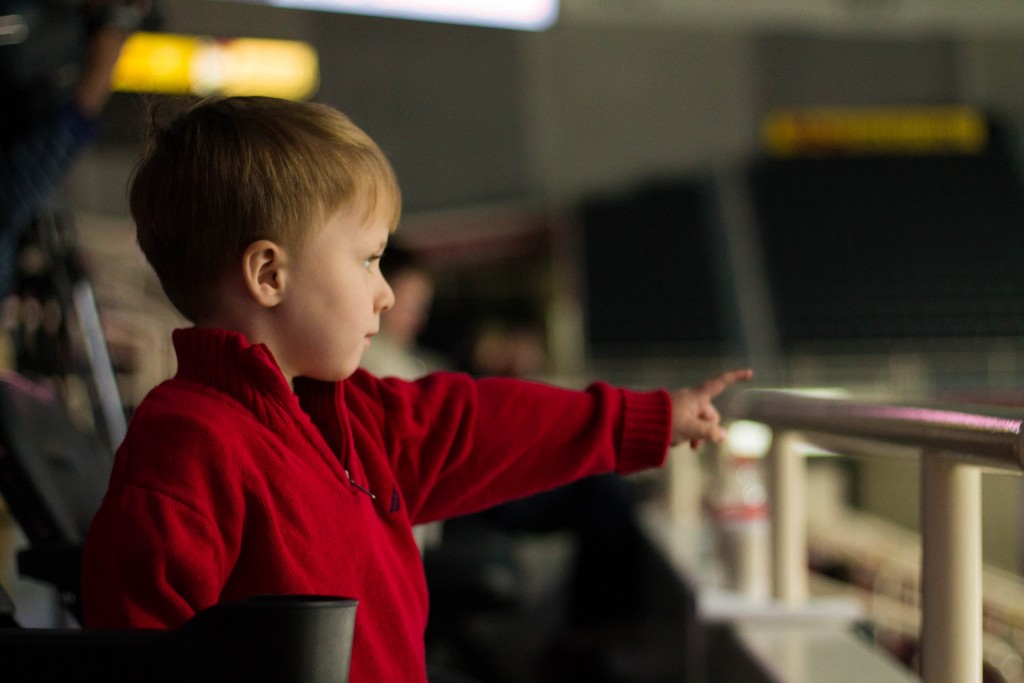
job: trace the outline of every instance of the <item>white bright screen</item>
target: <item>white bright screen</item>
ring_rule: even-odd
[[[430,21],[538,31],[549,28],[558,16],[558,0],[262,0],[273,6]]]

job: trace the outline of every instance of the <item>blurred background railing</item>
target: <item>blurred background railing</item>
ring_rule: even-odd
[[[839,559],[846,564],[847,580],[873,573],[867,604],[875,600],[902,602],[908,611],[921,611],[902,627],[909,631],[919,622],[919,633],[905,634],[916,641],[918,654],[904,658],[929,683],[983,681],[1000,669],[1000,680],[1020,680],[1019,656],[1008,655],[1008,644],[1016,645],[1021,622],[1010,615],[1020,594],[1020,581],[984,567],[981,549],[981,472],[1016,475],[1021,472],[1023,410],[1016,408],[972,407],[869,401],[788,391],[751,390],[738,395],[726,409],[730,419],[755,421],[771,429],[769,442],[764,449],[771,517],[771,602],[778,607],[776,628],[785,632],[785,609],[799,615],[817,598],[811,588],[811,565],[827,564],[834,570]],[[839,454],[862,458],[914,458],[920,468],[922,529],[919,560],[914,555],[919,543],[914,533],[891,534],[891,530],[863,521],[852,526],[843,518],[816,519],[808,510],[807,455]],[[702,495],[687,476],[671,479],[678,490],[671,494],[677,529],[694,528],[694,496]],[[767,558],[753,553],[731,552],[724,560],[743,565],[727,567],[731,577],[751,576]],[[900,589],[886,598],[875,562],[900,564]],[[747,597],[754,610],[762,597],[748,584],[732,586]],[[993,641],[996,635],[1005,639],[1000,648]],[[725,451],[744,447],[726,444]]]

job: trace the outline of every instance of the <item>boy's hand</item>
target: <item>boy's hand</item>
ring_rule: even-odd
[[[719,426],[720,415],[712,403],[714,399],[733,383],[750,380],[753,374],[751,369],[742,369],[724,373],[707,380],[695,388],[684,388],[672,393],[672,437],[671,442],[673,446],[689,441],[691,447],[698,448],[706,439],[720,444],[725,438],[725,431]]]

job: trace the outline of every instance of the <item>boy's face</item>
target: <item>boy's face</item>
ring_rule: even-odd
[[[364,219],[365,212],[349,207],[335,214],[320,231],[292,260],[288,273],[287,295],[280,308],[281,323],[275,355],[286,376],[303,376],[326,381],[337,381],[348,377],[356,370],[372,336],[378,332],[381,312],[393,305],[394,294],[379,271],[379,261],[390,235],[389,224],[372,215]]]

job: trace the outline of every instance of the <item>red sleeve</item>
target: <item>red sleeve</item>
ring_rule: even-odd
[[[504,378],[474,379],[458,373],[435,373],[413,383],[390,378],[380,380],[361,372],[351,378],[346,400],[358,421],[367,420],[380,425],[382,442],[407,502],[414,524],[464,514],[574,481],[582,477],[615,471],[624,474],[663,464],[670,437],[670,403],[667,391],[638,392],[595,383],[582,392],[535,382]]]
[[[224,471],[230,446],[215,428],[215,418],[204,428],[172,415],[151,416],[146,403],[136,413],[116,459],[108,491],[90,526],[84,549],[82,572],[82,596],[87,628],[176,628],[202,609],[215,605],[240,548],[241,533],[239,476]]]
[[[225,578],[223,543],[216,527],[202,514],[160,492],[131,485],[110,492],[92,524],[83,559],[83,606],[87,628],[177,628],[197,612],[216,603]]]

